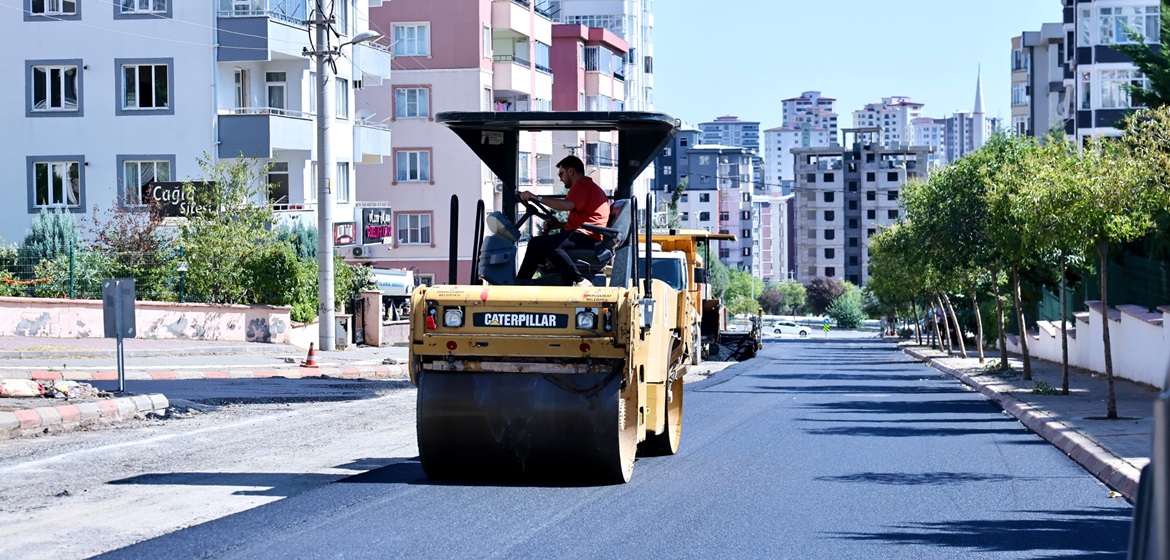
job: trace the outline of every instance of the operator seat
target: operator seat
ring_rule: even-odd
[[[628,199],[615,200],[611,205],[608,226],[604,228],[582,223],[581,228],[587,231],[601,234],[603,239],[595,243],[594,249],[574,249],[567,252],[581,274],[587,278],[591,278],[595,275],[602,273],[613,258],[616,249],[623,247],[629,240],[630,225],[632,218],[631,206]]]

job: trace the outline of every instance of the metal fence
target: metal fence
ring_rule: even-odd
[[[25,250],[10,249],[0,251],[0,296],[52,297],[78,299],[100,299],[102,295],[102,281],[111,278],[134,278],[136,297],[141,300],[166,301],[200,301],[200,296],[187,293],[184,281],[185,270],[181,251],[165,251],[154,253],[107,252],[79,249],[52,254],[39,254]]]
[[[1170,305],[1170,263],[1127,254],[1120,263],[1113,261],[1108,262],[1108,302],[1111,307],[1128,304],[1141,306],[1151,310],[1161,306]],[[1080,270],[1081,281],[1075,286],[1068,288],[1066,303],[1069,313],[1086,310],[1085,301],[1100,300],[1101,291],[1097,267]],[[1061,316],[1058,295],[1044,288],[1037,315],[1040,320],[1058,321]]]

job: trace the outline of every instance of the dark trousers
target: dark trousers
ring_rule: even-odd
[[[533,237],[529,240],[525,256],[517,275],[517,279],[531,279],[539,265],[547,260],[552,266],[554,271],[560,273],[570,283],[580,280],[583,276],[577,269],[567,251],[577,249],[592,249],[595,245],[595,240],[582,232],[574,230]]]

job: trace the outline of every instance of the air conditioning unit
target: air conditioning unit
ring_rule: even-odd
[[[372,249],[368,247],[362,246],[355,246],[352,250],[353,257],[358,258],[370,258],[372,255]]]

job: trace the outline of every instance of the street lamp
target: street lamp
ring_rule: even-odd
[[[316,28],[314,50],[304,49],[302,54],[315,58],[318,102],[316,118],[317,132],[317,169],[318,266],[319,302],[318,306],[319,328],[319,348],[323,351],[335,350],[336,323],[335,312],[333,250],[333,199],[332,180],[334,163],[331,149],[329,132],[332,121],[333,99],[326,67],[327,62],[332,65],[334,57],[339,55],[341,47],[377,39],[382,35],[371,31],[364,31],[334,48],[329,45],[330,29],[335,20],[325,11],[326,0],[315,0],[315,10],[309,25]]]

